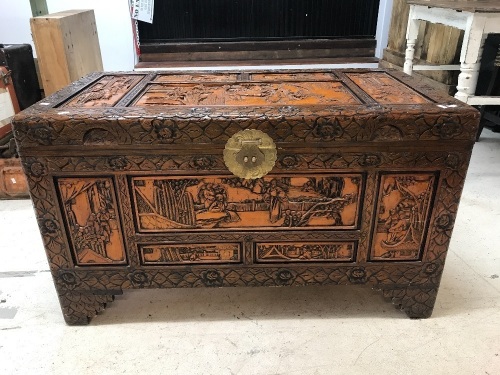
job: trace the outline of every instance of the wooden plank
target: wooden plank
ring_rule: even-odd
[[[463,29],[466,22],[469,17],[473,14],[469,12],[451,11],[446,9],[438,8],[433,8],[429,9],[425,7],[415,6],[414,11],[414,18],[416,19],[425,20],[434,23],[441,23],[450,26]]]
[[[393,0],[393,9],[391,17],[391,24],[389,32],[388,49],[394,51],[398,51],[403,52],[406,48],[406,30],[408,21],[409,11],[409,5],[407,5],[406,0]]]
[[[429,65],[413,65],[413,70],[426,71],[437,71],[442,70],[446,71],[453,70],[460,70],[460,65],[437,65],[431,64]]]
[[[371,39],[311,39],[275,41],[250,41],[228,42],[213,42],[191,43],[141,43],[141,53],[170,53],[193,52],[214,52],[237,51],[281,50],[287,50],[291,49],[295,50],[320,49],[338,49],[353,48],[374,49],[376,45],[376,40]]]
[[[246,60],[204,61],[179,61],[145,62],[140,62],[135,66],[135,70],[157,70],[174,68],[205,67],[213,67],[244,66],[265,66],[274,65],[281,66],[285,65],[310,64],[316,65],[323,64],[337,64],[353,66],[357,64],[363,64],[364,68],[368,64],[372,64],[374,68],[378,63],[378,59],[374,57],[369,58],[365,57],[357,58],[326,58],[304,59],[289,59],[269,61],[270,60]]]
[[[411,4],[433,7],[453,9],[464,11],[475,12],[491,12],[500,11],[500,3],[496,0],[408,0],[408,3]]]
[[[162,53],[144,54],[140,54],[140,62],[170,61],[204,61],[209,60],[213,61],[234,60],[241,60],[266,59],[270,60],[291,59],[316,58],[354,57],[374,57],[374,49],[344,48],[346,49],[329,49],[307,50],[290,50],[246,51],[207,52]]]
[[[45,94],[49,95],[91,72],[103,70],[101,54],[93,10],[72,10],[39,17],[31,18],[31,27]]]
[[[486,96],[472,96],[467,99],[467,104],[474,105],[500,105],[500,97]]]

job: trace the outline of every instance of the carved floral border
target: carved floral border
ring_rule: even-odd
[[[312,267],[289,266],[285,267],[293,276],[292,284],[299,285],[314,283],[366,283],[374,285],[395,283],[399,285],[422,284],[437,285],[447,250],[469,159],[466,154],[454,152],[435,152],[431,153],[347,153],[325,160],[321,154],[307,155],[297,154],[296,158],[302,162],[313,162],[313,169],[323,167],[349,168],[365,165],[367,160],[375,161],[376,168],[417,168],[441,169],[441,176],[428,236],[427,251],[424,258],[424,266],[403,263],[387,264],[366,263],[359,257],[359,277],[350,276],[353,267],[332,266]],[[74,289],[87,290],[94,288],[101,290],[137,287],[131,280],[131,275],[141,271],[145,276],[143,286],[202,286],[204,267],[194,267],[190,270],[169,269],[153,270],[141,268],[134,252],[129,250],[132,268],[120,269],[115,268],[103,270],[86,268],[74,270],[63,227],[57,208],[52,204],[56,201],[50,174],[109,171],[110,158],[32,158],[28,157],[24,161],[39,225],[52,271],[60,288],[69,288],[59,276],[62,271],[75,274]],[[248,267],[243,269],[219,267],[221,285],[281,285],[274,275],[281,267]],[[176,235],[148,236],[137,237],[133,230],[132,215],[126,203],[129,199],[124,171],[118,168],[122,173],[116,176],[118,200],[122,202],[121,217],[128,249],[132,249],[138,240],[175,241]],[[248,241],[276,238],[274,233],[252,235],[235,233],[219,234],[206,233],[198,235],[205,241],[229,240]],[[360,239],[360,251],[367,252],[369,229],[363,229],[360,233],[349,233],[344,231],[326,233],[320,232],[311,234],[311,238]],[[122,157],[133,162],[127,172],[140,171],[149,171],[157,157]],[[280,233],[280,239],[292,241],[301,238],[299,233]],[[365,206],[373,208],[373,193],[371,198],[365,196]],[[176,169],[193,168],[185,159],[185,165]],[[139,158],[147,164],[136,163],[133,158]],[[79,160],[76,164],[67,160]],[[373,212],[369,211],[365,215],[371,216]],[[367,186],[367,192],[374,188]]]

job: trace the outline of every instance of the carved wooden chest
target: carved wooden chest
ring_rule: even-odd
[[[477,110],[438,93],[403,74],[379,70],[344,70],[307,72],[183,73],[102,73],[90,75],[16,116],[14,129],[53,276],[65,319],[70,324],[85,324],[116,295],[129,288],[253,286],[286,286],[317,284],[366,284],[380,290],[411,317],[430,317],[433,308],[479,119]]]

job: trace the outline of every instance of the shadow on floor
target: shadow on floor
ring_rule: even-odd
[[[293,319],[335,319],[358,318],[385,319],[408,319],[405,313],[399,310],[387,300],[382,297],[381,292],[374,290],[367,286],[339,286],[335,285],[323,286],[276,287],[198,288],[127,290],[108,305],[104,312],[92,320],[91,325],[102,325],[133,322],[172,322],[242,320]],[[461,291],[471,287],[470,282],[457,276],[461,274],[456,262],[447,264],[446,276],[442,284],[432,318],[441,318],[459,314],[471,308],[477,308],[461,296]]]
[[[101,325],[134,322],[160,321],[171,322],[202,321],[246,320],[289,319],[306,319],[359,318],[366,317],[375,318],[408,319],[403,311],[397,311],[391,303],[385,302],[380,293],[365,286],[308,286],[306,287],[294,287],[270,288],[266,287],[246,288],[185,289],[149,290],[137,290],[125,291],[123,295],[117,296],[114,302],[108,305],[104,313],[92,320],[91,325]]]

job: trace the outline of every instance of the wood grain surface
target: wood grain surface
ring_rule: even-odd
[[[208,72],[94,73],[17,115],[12,123],[64,317],[69,324],[85,324],[117,294],[132,288],[155,288],[364,284],[374,287],[412,318],[429,317],[432,313],[480,115],[476,110],[397,71],[359,70]],[[255,129],[270,136],[276,145],[277,160],[266,176],[246,180],[235,176],[227,169],[223,155],[225,144],[232,136],[246,129]],[[152,94],[161,92],[157,103],[146,105]],[[250,142],[258,149],[259,138]]]

